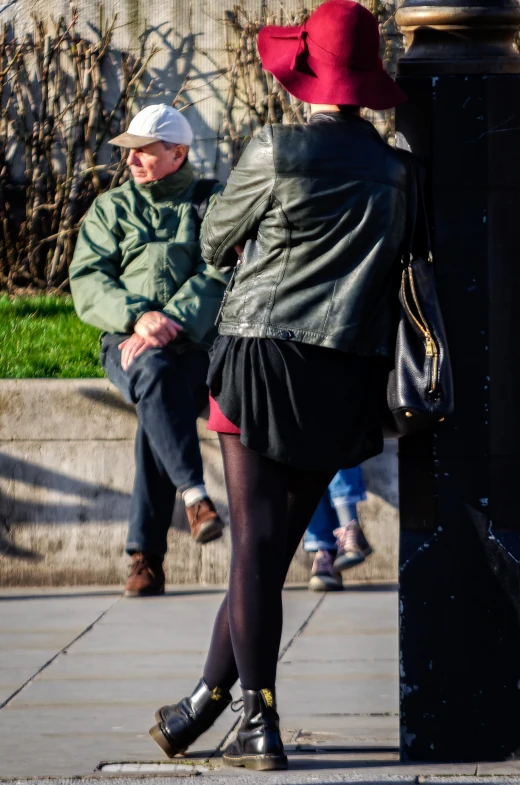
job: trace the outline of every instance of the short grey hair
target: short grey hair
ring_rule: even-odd
[[[180,145],[182,143],[173,143],[161,140],[162,146],[163,144],[164,149],[168,151]],[[188,145],[181,145],[187,148],[187,152],[189,152],[190,148]]]

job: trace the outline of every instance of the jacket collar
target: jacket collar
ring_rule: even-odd
[[[194,175],[191,165],[187,158],[182,167],[176,172],[161,179],[148,183],[134,185],[143,195],[151,197],[152,201],[166,199],[172,200],[181,196],[192,183]]]
[[[357,114],[349,112],[324,111],[313,114],[308,122],[311,124],[327,122],[331,122],[343,125],[347,128],[354,130],[362,130],[374,133],[379,135],[377,129],[369,122]]]

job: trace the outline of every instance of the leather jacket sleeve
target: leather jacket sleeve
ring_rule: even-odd
[[[243,245],[250,237],[255,235],[258,226],[269,208],[276,175],[274,163],[273,134],[271,126],[267,124],[256,137],[250,142],[233,171],[223,192],[217,199],[213,209],[209,211],[203,223],[201,233],[201,251],[205,262],[223,271],[227,271],[234,267],[237,257],[234,245]]]

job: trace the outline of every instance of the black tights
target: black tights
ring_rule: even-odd
[[[217,615],[203,676],[208,686],[230,689],[239,676],[242,688],[254,690],[274,687],[282,626],[282,588],[293,556],[318,504],[334,473],[298,470],[266,458],[243,446],[238,435],[220,434],[229,504],[232,548],[229,589]]]

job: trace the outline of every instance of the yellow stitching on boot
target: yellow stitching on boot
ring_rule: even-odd
[[[212,692],[211,695],[211,700],[218,701],[222,698],[222,689],[218,687],[215,687]]]
[[[272,693],[269,689],[262,689],[261,692],[264,698],[266,705],[271,709],[274,705],[274,701]]]

